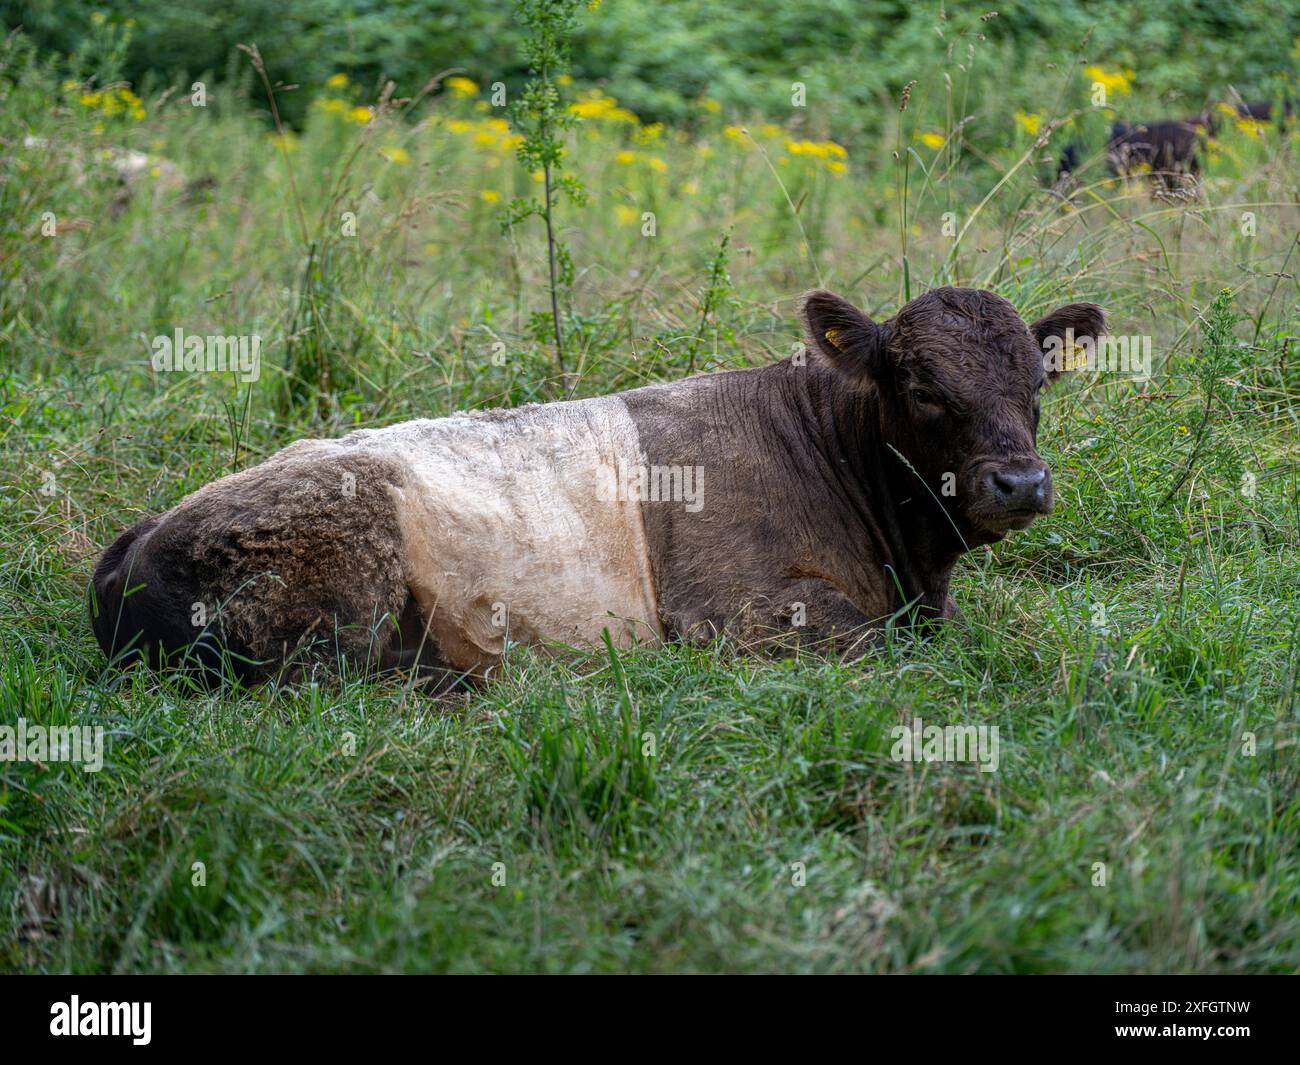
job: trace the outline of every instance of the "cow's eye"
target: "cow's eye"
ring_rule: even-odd
[[[945,405],[943,399],[937,393],[927,389],[921,388],[914,388],[910,390],[910,395],[913,402],[923,407],[943,408]]]

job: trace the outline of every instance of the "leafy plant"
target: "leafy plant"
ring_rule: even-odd
[[[563,133],[577,124],[580,118],[564,108],[556,80],[568,71],[570,60],[570,43],[581,5],[580,0],[519,0],[517,12],[530,33],[522,46],[534,77],[527,83],[519,100],[511,107],[511,118],[522,136],[516,155],[527,171],[540,171],[543,176],[542,198],[517,198],[509,204],[501,222],[506,232],[528,218],[537,217],[544,220],[547,244],[551,325],[554,337],[556,362],[563,390],[570,395],[577,382],[566,368],[563,328],[561,318],[561,289],[568,291],[574,280],[573,262],[567,244],[557,236],[555,213],[557,195],[562,192],[575,207],[586,204],[586,192],[578,177],[561,173],[565,151]]]
[[[1241,461],[1231,440],[1223,432],[1224,425],[1233,419],[1232,402],[1235,386],[1230,377],[1240,368],[1243,346],[1233,333],[1234,326],[1245,317],[1235,308],[1231,289],[1223,289],[1215,297],[1206,312],[1204,337],[1198,352],[1179,367],[1193,374],[1202,401],[1199,420],[1190,435],[1190,446],[1181,470],[1166,494],[1164,502],[1171,501],[1195,471],[1198,461],[1208,459],[1214,470],[1232,482],[1240,475]]]

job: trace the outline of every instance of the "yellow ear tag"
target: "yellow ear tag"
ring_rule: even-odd
[[[841,334],[842,331],[838,329],[831,329],[824,332],[825,339],[837,349],[842,351],[843,349],[837,339]]]

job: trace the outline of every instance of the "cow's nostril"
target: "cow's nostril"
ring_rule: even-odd
[[[1000,472],[991,474],[991,482],[995,495],[1002,501],[1009,499],[1015,492],[1015,485],[1013,477]]]
[[[1041,506],[1047,502],[1049,482],[1047,469],[1043,467],[1035,471],[1032,480],[1032,494],[1035,505]]]
[[[990,473],[987,481],[990,493],[999,504],[1008,509],[1041,509],[1046,505],[1049,481],[1045,465],[1024,469],[1005,469]]]

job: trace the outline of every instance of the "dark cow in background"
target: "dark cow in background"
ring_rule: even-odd
[[[1202,169],[1200,151],[1204,138],[1219,132],[1221,118],[1218,107],[1210,107],[1198,114],[1181,119],[1131,123],[1117,120],[1110,128],[1104,150],[1108,173],[1116,178],[1150,173],[1154,185],[1166,191],[1177,191],[1199,178]],[[1082,168],[1083,147],[1080,141],[1069,141],[1062,149],[1057,165],[1056,184],[1060,188]],[[1278,109],[1269,101],[1239,102],[1221,106],[1231,115],[1261,122],[1270,122]],[[1281,109],[1288,118],[1294,112],[1291,101],[1285,100]]]
[[[1154,183],[1167,190],[1179,189],[1200,175],[1199,151],[1201,138],[1211,123],[1205,114],[1179,120],[1136,123],[1117,121],[1110,126],[1104,151],[1108,173],[1113,177],[1127,177],[1149,173]],[[1077,140],[1064,145],[1058,162],[1056,184],[1061,187],[1082,168],[1083,145]]]
[[[254,682],[317,660],[345,659],[358,665],[480,676],[501,659],[508,641],[592,645],[666,639],[704,640],[725,632],[742,641],[785,635],[825,642],[842,653],[860,653],[893,617],[900,624],[952,616],[949,583],[954,565],[970,547],[995,542],[1053,508],[1052,477],[1035,448],[1047,348],[1068,335],[1095,339],[1104,329],[1103,312],[1095,304],[1070,304],[1027,326],[1007,299],[986,291],[940,287],[880,323],[829,291],[808,295],[802,313],[810,355],[758,368],[702,375],[604,397],[414,421],[328,440],[301,440],[256,466],[214,482],[121,535],[98,562],[90,589],[93,630],[110,660],[196,665],[210,678],[227,672]],[[679,496],[687,471],[693,471],[694,492]]]
[[[1187,178],[1198,179],[1201,169],[1199,154],[1201,140],[1211,123],[1205,114],[1179,120],[1130,124],[1116,121],[1111,127],[1106,148],[1107,167],[1113,175],[1125,177],[1149,172],[1153,180],[1171,191],[1182,186]]]
[[[1273,121],[1277,110],[1276,105],[1270,101],[1243,102],[1234,105],[1238,117],[1247,118],[1266,123]],[[1284,120],[1291,118],[1294,114],[1294,102],[1288,98],[1283,100],[1281,108]]]

